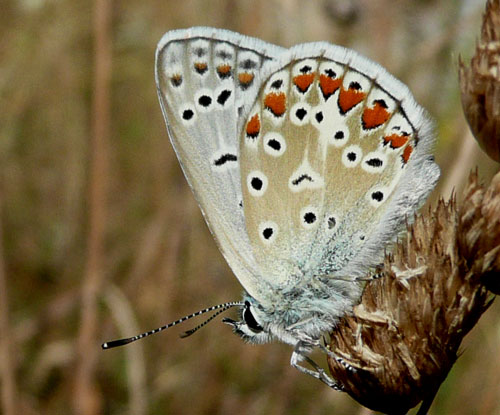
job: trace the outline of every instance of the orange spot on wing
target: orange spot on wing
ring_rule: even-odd
[[[408,145],[403,151],[402,157],[405,164],[407,163],[413,150],[413,147],[410,145]]]
[[[341,88],[338,101],[341,111],[345,114],[351,109],[362,101],[366,97],[366,93],[351,88],[346,90],[343,88]]]
[[[390,134],[392,135],[384,136],[384,143],[386,144],[390,143],[391,148],[395,149],[401,147],[406,144],[408,140],[407,136],[395,134]]]
[[[223,76],[227,76],[230,74],[231,70],[231,66],[227,64],[222,64],[217,67],[217,71],[219,75]]]
[[[254,138],[259,134],[261,125],[260,120],[258,114],[255,114],[249,121],[247,124],[246,129],[246,134],[251,137]]]
[[[285,93],[270,93],[265,96],[264,100],[264,104],[266,108],[270,110],[275,116],[281,116],[285,113],[286,109],[286,98]]]
[[[386,122],[389,118],[390,114],[385,107],[376,101],[373,108],[366,108],[363,113],[362,117],[363,127],[365,129],[370,129],[378,127]]]
[[[208,67],[207,63],[199,62],[194,63],[194,65],[195,68],[198,73],[202,74],[206,71]]]
[[[177,86],[181,85],[182,81],[182,76],[179,74],[175,74],[171,77],[171,81],[172,85]]]
[[[253,81],[254,77],[254,75],[250,73],[246,72],[243,72],[238,74],[238,79],[241,85],[248,85]]]
[[[341,84],[341,80],[340,78],[334,79],[331,78],[326,75],[322,74],[320,76],[320,87],[324,97],[326,99],[330,96],[339,88]]]
[[[314,80],[315,73],[311,73],[309,74],[304,74],[298,75],[293,78],[293,82],[299,90],[300,92],[305,93],[308,89]]]

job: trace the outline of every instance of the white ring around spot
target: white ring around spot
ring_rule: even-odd
[[[268,185],[268,180],[266,176],[263,172],[255,170],[249,173],[247,177],[247,187],[250,194],[255,197],[259,197],[263,196],[267,189]],[[256,180],[260,180],[261,185],[259,189],[256,185],[260,182],[253,183],[254,178]]]
[[[316,226],[319,220],[318,215],[317,209],[315,207],[311,206],[307,206],[302,209],[301,208],[300,217],[301,225],[306,229],[310,229]],[[306,221],[306,214],[310,214],[314,215],[314,220],[311,224]]]
[[[275,222],[269,221],[264,221],[266,222],[261,222],[258,229],[261,240],[265,245],[269,245],[273,243],[276,238],[278,231],[278,226]],[[268,237],[264,236],[264,232],[269,232],[269,229],[273,230],[272,231],[271,235]]]
[[[345,148],[342,155],[342,162],[346,168],[352,168],[358,165],[360,162],[362,158],[362,149],[357,145],[352,145]]]
[[[206,88],[204,88],[197,91],[194,96],[195,104],[196,107],[199,112],[208,112],[212,110],[215,106],[214,105],[214,99],[213,92]],[[210,104],[206,107],[199,103],[200,98],[204,96],[209,97],[210,101]]]
[[[186,104],[181,105],[179,109],[179,117],[183,125],[188,126],[193,124],[197,117],[197,112],[194,105],[193,105],[189,103],[184,103]],[[184,112],[186,111],[192,111],[192,117],[188,119],[184,119]]]
[[[285,152],[286,148],[286,142],[282,135],[276,132],[269,132],[264,136],[263,143],[264,147],[264,151],[268,154],[274,157],[279,157]],[[276,142],[279,143],[280,148],[278,149],[271,147],[270,142],[272,142],[272,145],[276,145]]]
[[[330,135],[328,139],[328,143],[333,146],[339,148],[343,146],[347,143],[349,139],[350,131],[346,124],[345,125],[338,128],[334,131],[333,132],[329,132]],[[340,138],[335,137],[337,133],[342,133],[344,137]]]
[[[302,126],[308,123],[310,118],[311,112],[311,106],[306,102],[297,102],[297,103],[293,105],[290,111],[290,119],[293,124],[300,126]],[[306,111],[306,113],[302,119],[299,118],[296,114],[297,111],[302,109]]]
[[[372,207],[376,208],[383,204],[388,198],[390,193],[388,188],[386,187],[380,186],[376,186],[368,191],[366,195],[366,197]],[[376,200],[378,199],[374,197],[374,194],[379,192],[383,195],[381,200]]]
[[[370,173],[379,173],[383,171],[384,170],[387,163],[387,158],[386,154],[383,153],[378,151],[367,153],[363,159],[361,167],[366,171]],[[382,164],[379,166],[373,166],[366,163],[370,160],[376,160],[376,159],[380,160]]]

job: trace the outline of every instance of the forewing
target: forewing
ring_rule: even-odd
[[[242,205],[239,159],[239,130],[243,122],[241,115],[252,101],[260,84],[260,71],[284,50],[279,47],[228,31],[205,28],[194,28],[166,33],[158,45],[156,56],[156,81],[161,106],[166,122],[169,136],[185,175],[193,191],[210,229],[221,251],[240,282],[250,294],[255,294],[258,280],[255,274],[257,269],[245,227]]]
[[[243,195],[246,225],[255,256],[264,277],[273,283],[283,287],[299,283],[310,277],[332,275],[352,278],[361,275],[381,260],[386,244],[396,236],[407,216],[413,213],[433,188],[439,176],[439,169],[428,154],[434,140],[428,120],[405,86],[376,64],[344,48],[322,43],[295,46],[263,75],[263,83],[253,107],[248,111],[246,128],[242,130],[240,143]],[[259,132],[255,132],[254,125],[259,125]]]

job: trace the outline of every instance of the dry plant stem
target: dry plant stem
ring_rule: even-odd
[[[500,162],[500,0],[488,0],[482,26],[480,41],[476,48],[476,52],[469,66],[465,65],[461,58],[459,61],[459,70],[462,104],[466,118],[475,137],[483,150],[493,159]]]
[[[472,173],[464,193],[462,207],[458,209],[453,199],[446,203],[441,200],[435,210],[417,218],[408,229],[406,241],[397,244],[392,255],[387,255],[383,269],[383,277],[367,284],[360,304],[355,308],[352,316],[343,319],[331,337],[330,347],[335,354],[342,357],[356,369],[354,373],[331,358],[328,362],[333,376],[343,384],[348,394],[367,407],[389,414],[403,414],[423,400],[428,406],[457,358],[461,342],[491,303],[494,293],[500,293],[500,172],[496,175],[487,190],[478,183],[477,173]]]
[[[0,379],[2,387],[2,392],[1,396],[2,402],[2,413],[6,415],[14,415],[18,413],[17,409],[17,390],[15,376],[15,370],[14,357],[12,345],[13,338],[9,323],[9,314],[7,285],[5,265],[3,253],[3,237],[1,215],[2,194],[0,192]]]
[[[111,65],[111,39],[110,35],[111,11],[111,2],[107,0],[95,0],[94,7],[94,36],[95,52],[94,93],[92,107],[92,138],[90,148],[89,216],[89,232],[88,236],[86,272],[82,288],[82,308],[81,323],[78,341],[77,369],[75,374],[74,413],[79,414],[92,415],[100,412],[100,402],[95,389],[94,375],[98,352],[97,343],[97,298],[103,277],[105,221],[108,168],[108,138],[110,134],[110,87]]]

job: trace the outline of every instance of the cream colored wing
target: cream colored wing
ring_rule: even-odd
[[[260,85],[260,71],[284,50],[279,47],[228,31],[206,28],[193,28],[166,33],[158,45],[156,56],[156,81],[161,106],[171,141],[183,170],[203,213],[209,227],[222,253],[244,288],[252,295],[257,295],[258,271],[245,227],[243,214],[239,162],[239,130],[244,122],[241,115],[251,103]]]
[[[387,243],[397,235],[407,216],[412,214],[433,188],[439,176],[439,169],[428,154],[434,140],[429,123],[422,109],[415,102],[408,89],[378,65],[346,49],[323,43],[295,46],[263,74],[264,82],[248,115],[240,140],[242,186],[246,225],[255,258],[265,279],[278,287],[288,288],[317,276],[331,276],[353,277],[362,275],[381,260]]]

